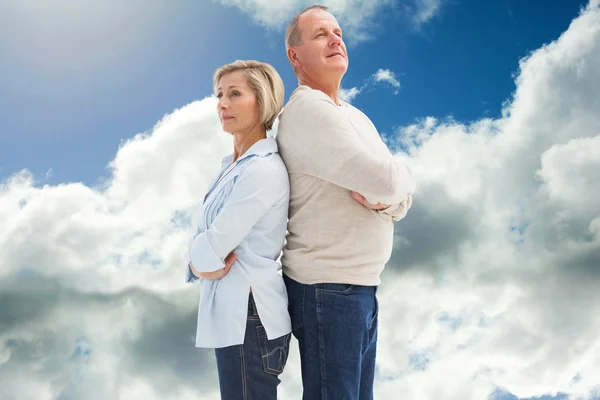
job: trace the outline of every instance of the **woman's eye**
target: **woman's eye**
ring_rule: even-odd
[[[232,96],[238,96],[241,94],[237,91],[233,91],[232,94]]]
[[[218,93],[217,96],[218,100],[219,99],[222,97],[222,93]]]

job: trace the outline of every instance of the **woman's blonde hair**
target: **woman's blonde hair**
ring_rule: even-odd
[[[256,96],[257,102],[261,115],[261,122],[267,131],[272,129],[274,121],[282,110],[284,99],[284,85],[280,76],[272,66],[266,63],[253,60],[237,60],[235,62],[222,66],[215,71],[213,78],[213,91],[217,91],[219,81],[225,75],[234,72],[239,71],[243,72],[247,79],[249,85],[253,90]]]

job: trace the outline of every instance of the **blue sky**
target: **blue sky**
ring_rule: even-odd
[[[236,7],[227,7],[213,1],[164,3],[129,2],[124,6],[111,1],[74,11],[62,1],[56,1],[52,12],[42,7],[10,6],[1,18],[0,60],[0,180],[26,167],[42,183],[77,182],[92,184],[109,173],[106,168],[122,140],[148,130],[164,115],[192,101],[211,94],[211,76],[216,67],[236,59],[259,59],[273,64],[284,78],[287,97],[296,85],[285,55],[282,30],[261,28]],[[345,88],[359,86],[379,68],[388,69],[395,73],[402,86],[397,94],[381,85],[370,88],[355,99],[354,104],[368,114],[382,133],[393,136],[396,129],[427,116],[465,121],[498,116],[503,102],[509,99],[515,88],[513,74],[517,72],[519,59],[559,35],[577,14],[584,2],[579,0],[480,1],[462,0],[445,3],[438,14],[418,29],[409,23],[400,4],[377,17],[372,39],[350,44],[350,68],[343,82]]]

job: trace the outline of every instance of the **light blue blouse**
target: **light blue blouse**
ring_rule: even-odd
[[[283,247],[287,225],[289,194],[289,180],[286,168],[278,153],[276,141],[272,136],[258,141],[232,164],[233,154],[223,159],[221,168],[205,197],[201,208],[200,219],[197,231],[190,243],[186,266],[186,282],[200,281],[200,295],[196,339],[196,347],[215,348],[243,344],[245,334],[249,291],[251,287],[259,316],[269,340],[291,333],[291,323],[287,308],[288,304],[286,289],[282,277],[278,272],[282,267],[277,260]],[[212,272],[224,267],[224,259],[232,250],[238,255],[237,259],[226,276],[219,280],[199,279],[193,275],[187,264],[191,261],[199,272]]]

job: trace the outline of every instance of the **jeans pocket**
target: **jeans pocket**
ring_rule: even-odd
[[[324,292],[332,293],[337,294],[346,295],[351,293],[355,287],[355,285],[351,284],[326,283],[320,283],[315,285],[316,290]]]
[[[268,340],[264,326],[257,326],[257,333],[260,350],[263,363],[264,372],[273,375],[278,375],[282,373],[287,361],[289,353],[289,348],[291,337],[291,333],[285,335],[275,339]]]

